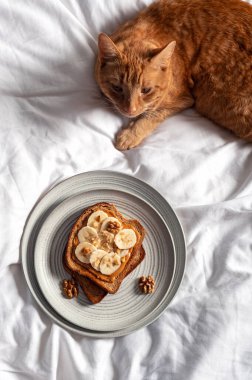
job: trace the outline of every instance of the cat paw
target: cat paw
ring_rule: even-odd
[[[115,146],[117,149],[122,151],[124,150],[128,150],[137,146],[141,142],[141,138],[140,140],[131,129],[127,128],[120,131],[119,132],[116,137]]]

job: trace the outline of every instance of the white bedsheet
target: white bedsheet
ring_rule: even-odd
[[[113,145],[113,137],[126,120],[111,110],[100,96],[93,78],[93,69],[96,51],[96,38],[99,31],[112,32],[120,22],[130,17],[152,0],[64,0],[60,1],[0,0],[0,158],[0,238],[0,303],[0,380],[103,379],[193,380],[252,380],[252,145],[240,140],[189,110],[164,122],[157,131],[138,148],[127,152],[118,152]],[[69,333],[51,321],[37,305],[29,291],[22,273],[19,246],[23,226],[30,210],[40,196],[56,183],[74,174],[95,169],[110,169],[132,174],[153,186],[173,205],[185,230],[187,245],[187,263],[185,276],[177,296],[162,316],[151,325],[125,337],[114,339],[92,339]]]

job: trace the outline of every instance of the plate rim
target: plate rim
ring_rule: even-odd
[[[174,209],[171,205],[160,192],[146,182],[138,178],[131,174],[119,172],[115,170],[100,169],[98,170],[93,170],[80,173],[74,175],[63,179],[49,187],[46,191],[41,194],[28,214],[24,225],[20,242],[19,248],[21,259],[22,268],[28,287],[36,302],[47,315],[57,324],[65,329],[78,334],[95,338],[112,338],[127,335],[154,322],[158,318],[159,318],[171,303],[178,291],[182,283],[184,277],[187,259],[187,255],[185,233],[178,217]],[[181,259],[179,275],[176,281],[178,282],[175,293],[172,295],[168,304],[154,319],[142,326],[134,329],[134,326],[124,329],[112,331],[96,331],[82,328],[66,320],[54,310],[49,310],[46,306],[50,305],[44,295],[40,294],[45,302],[45,304],[41,301],[33,288],[33,285],[30,279],[27,266],[25,261],[27,248],[28,248],[29,238],[34,229],[36,224],[36,220],[53,206],[56,207],[55,203],[47,205],[47,207],[35,220],[35,221],[31,227],[31,231],[27,233],[27,229],[32,222],[32,218],[37,208],[45,203],[48,197],[58,190],[58,188],[63,187],[67,182],[71,183],[77,178],[87,177],[94,175],[99,176],[103,175],[108,176],[118,176],[121,178],[128,178],[142,186],[143,186],[148,190],[155,193],[166,205],[174,215],[176,220],[176,223],[182,238],[182,250],[183,256],[179,259]],[[24,246],[27,242],[27,247]],[[66,197],[63,201],[67,199]]]

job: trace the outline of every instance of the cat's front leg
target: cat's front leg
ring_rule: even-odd
[[[135,120],[130,122],[127,128],[123,129],[117,134],[116,138],[115,147],[119,150],[127,150],[137,146],[138,145],[157,128],[159,124],[165,120],[166,118],[184,110],[190,107],[194,104],[194,100],[189,93],[183,92],[181,95],[168,103],[164,104],[161,108],[150,113],[147,113]]]
[[[152,133],[159,123],[155,120],[151,120],[143,117],[133,121],[131,121],[127,127],[119,131],[116,137],[115,147],[119,150],[127,150],[137,146],[142,142],[142,140]]]

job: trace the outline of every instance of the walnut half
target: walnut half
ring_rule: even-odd
[[[73,280],[68,280],[64,279],[62,283],[63,288],[63,292],[66,297],[70,299],[74,297],[77,297],[79,292],[78,287],[78,283]]]
[[[116,234],[118,231],[119,233],[120,227],[120,226],[119,222],[115,221],[111,221],[107,224],[107,228],[106,228],[108,232]]]
[[[142,292],[146,294],[149,294],[154,292],[155,288],[155,281],[153,277],[154,276],[148,275],[150,276],[141,276],[139,279],[139,287]]]

